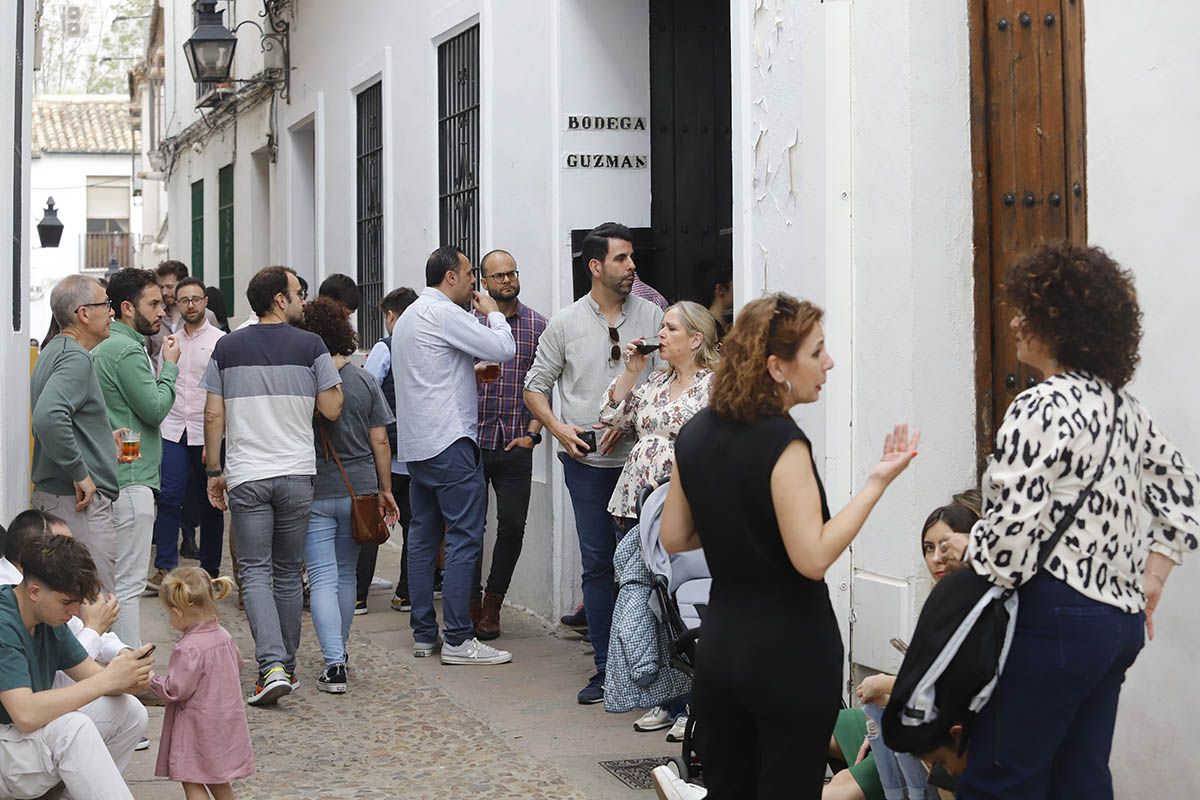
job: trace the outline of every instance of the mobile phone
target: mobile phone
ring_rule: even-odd
[[[152,643],[149,645],[149,649],[139,658],[147,658],[153,655],[156,649],[156,644]]]
[[[908,644],[901,639],[897,638],[893,638],[889,640],[891,645],[902,654],[906,654],[908,649]]]
[[[578,438],[583,441],[587,448],[585,452],[592,453],[597,451],[596,430],[588,430],[578,434]]]

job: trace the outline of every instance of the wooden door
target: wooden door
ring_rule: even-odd
[[[641,277],[672,300],[695,300],[707,304],[712,286],[705,284],[715,266],[732,264],[732,139],[730,6],[722,0],[650,0],[651,178],[651,214],[654,254],[654,275],[645,272],[638,261]]]
[[[976,333],[978,418],[977,423],[980,466],[993,449],[995,432],[1010,402],[1021,391],[1037,382],[1039,376],[1017,362],[1013,335],[1009,328],[1013,313],[1000,303],[1000,288],[1005,271],[1019,255],[1040,243],[1058,240],[1086,242],[1086,207],[1083,54],[1083,0],[969,0],[972,50],[971,91],[975,235]]]

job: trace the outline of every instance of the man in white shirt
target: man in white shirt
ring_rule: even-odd
[[[476,637],[469,613],[475,565],[481,550],[486,511],[486,490],[481,456],[477,441],[478,406],[474,360],[505,362],[515,357],[516,348],[509,324],[490,295],[474,291],[474,278],[469,260],[461,250],[449,246],[433,251],[426,264],[427,287],[402,316],[393,332],[392,353],[397,411],[398,458],[408,464],[412,510],[409,552],[409,590],[411,594],[414,657],[428,657],[440,650],[443,664],[497,664],[511,661],[511,654],[481,643]],[[433,602],[434,568],[444,528],[446,554],[443,575],[443,609],[445,617],[445,645],[443,649]],[[463,307],[469,302],[488,320],[485,327]]]

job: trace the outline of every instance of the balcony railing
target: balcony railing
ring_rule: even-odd
[[[130,233],[87,233],[81,235],[82,263],[83,270],[106,272],[115,260],[116,268],[120,269],[134,266],[134,235]]]

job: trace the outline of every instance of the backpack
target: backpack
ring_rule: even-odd
[[[1017,588],[999,587],[967,566],[944,577],[932,591],[923,608],[882,718],[884,742],[895,752],[926,754],[944,742],[951,724],[962,724],[965,729],[990,699],[1002,671],[1013,639],[1018,610]],[[1121,397],[1114,392],[1114,415],[1104,456],[1093,478],[1056,525],[1055,530],[1039,550],[1036,577],[1090,495],[1107,462],[1117,426],[1116,412],[1121,407]]]

